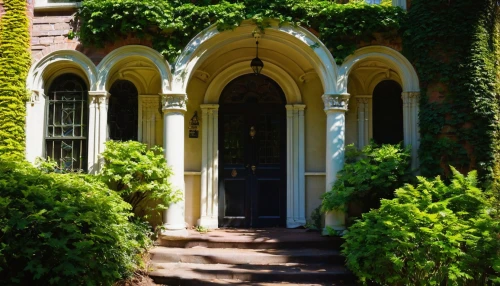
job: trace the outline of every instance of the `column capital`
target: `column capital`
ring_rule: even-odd
[[[324,104],[325,108],[325,112],[334,111],[341,111],[346,112],[348,108],[348,104],[350,95],[347,93],[343,93],[345,94],[324,94],[322,97]]]
[[[89,91],[88,94],[89,100],[91,104],[100,104],[107,103],[107,101],[109,98],[111,94],[109,92],[105,91]]]
[[[171,112],[186,112],[187,108],[186,109],[187,95],[185,94],[177,94],[173,93],[175,94],[160,94],[160,95],[162,99],[162,109],[164,113]]]

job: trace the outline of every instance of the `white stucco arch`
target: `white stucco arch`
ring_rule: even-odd
[[[162,93],[166,93],[170,90],[172,77],[168,63],[160,53],[146,46],[134,45],[129,45],[117,49],[108,54],[99,64],[97,67],[97,76],[96,91],[106,91],[106,86],[111,75],[109,74],[113,67],[118,64],[123,60],[133,57],[137,57],[145,59],[149,61],[155,65],[161,77],[161,87]]]
[[[231,66],[220,73],[210,82],[204,97],[204,104],[216,104],[219,102],[219,98],[226,85],[236,78],[243,75],[253,73],[253,72],[247,62],[241,62]],[[301,103],[302,99],[300,91],[297,85],[290,75],[276,65],[270,63],[266,63],[266,68],[262,70],[261,74],[265,75],[274,80],[280,87],[284,93],[288,104],[294,104]]]
[[[339,75],[337,83],[337,89],[343,93],[347,93],[347,82],[351,71],[352,71],[356,64],[366,60],[376,60],[388,65],[393,70],[398,74],[401,80],[403,91],[417,92],[420,90],[418,77],[415,70],[411,64],[402,54],[395,50],[384,46],[369,46],[356,50],[354,54],[346,58],[346,59],[339,69]]]
[[[215,26],[212,26],[203,31],[190,41],[181,54],[175,64],[175,70],[173,75],[172,90],[176,93],[186,93],[187,85],[194,73],[202,63],[221,48],[232,43],[244,40],[252,37],[252,31],[257,27],[249,21],[248,21],[233,31],[219,32]],[[337,80],[337,66],[332,55],[320,40],[310,32],[301,27],[296,27],[288,25],[280,26],[276,23],[265,29],[262,41],[277,42],[285,44],[310,62],[321,81],[324,93],[337,94],[336,78]],[[264,60],[266,68],[269,63]]]
[[[29,71],[27,79],[27,89],[36,92],[40,92],[44,90],[46,83],[44,80],[46,77],[46,73],[49,68],[56,66],[61,67],[58,69],[73,69],[78,75],[83,77],[84,81],[88,84],[88,88],[91,90],[95,87],[97,70],[93,62],[86,56],[80,52],[73,50],[60,50],[51,53],[32,65]]]

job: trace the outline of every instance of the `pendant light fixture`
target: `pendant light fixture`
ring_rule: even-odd
[[[260,33],[254,30],[253,35],[256,40],[256,57],[251,61],[251,65],[250,65],[255,75],[259,75],[264,66],[263,62],[262,61],[258,56],[258,47],[259,41],[258,41],[260,37]]]

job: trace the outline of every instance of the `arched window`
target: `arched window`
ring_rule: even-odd
[[[373,94],[373,138],[376,143],[381,144],[395,144],[400,143],[404,140],[403,125],[403,103],[401,98],[402,88],[398,83],[392,80],[384,80],[375,87]]]
[[[87,136],[88,106],[87,102],[88,96],[88,89],[84,81],[79,77],[73,74],[65,74],[56,78],[50,86],[48,94],[46,125],[46,156],[56,161],[61,169],[69,171],[77,171],[82,170],[86,171],[87,167]]]
[[[108,118],[109,134],[109,138],[113,140],[127,141],[128,140],[137,140],[138,136],[138,91],[132,82],[125,80],[119,80],[114,82],[109,92],[111,93],[109,104]]]

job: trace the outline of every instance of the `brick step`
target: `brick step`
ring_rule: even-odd
[[[219,264],[249,264],[260,265],[290,263],[328,263],[336,265],[343,265],[345,260],[340,254],[338,250],[310,249],[245,249],[223,248],[219,249],[198,247],[192,248],[179,248],[157,247],[150,251],[151,259],[152,263],[173,263],[178,262],[187,263],[208,264],[212,263]]]
[[[204,264],[182,263],[152,263],[152,270],[149,275],[153,279],[155,283],[170,285],[217,285],[218,281],[226,279],[235,280],[247,285],[256,285],[261,282],[271,282],[280,283],[284,282],[299,283],[328,283],[324,285],[355,285],[355,281],[352,275],[348,270],[341,266],[325,264],[302,264],[290,263],[279,265],[245,265],[223,264]]]
[[[328,249],[334,249],[339,250],[340,246],[343,242],[341,238],[335,237],[325,237],[316,232],[309,232],[303,229],[285,229],[245,230],[229,230],[216,230],[206,233],[199,233],[191,230],[188,237],[163,238],[158,241],[159,245],[168,247],[185,248],[199,247],[214,248],[230,248],[253,249],[292,249],[305,248]]]

